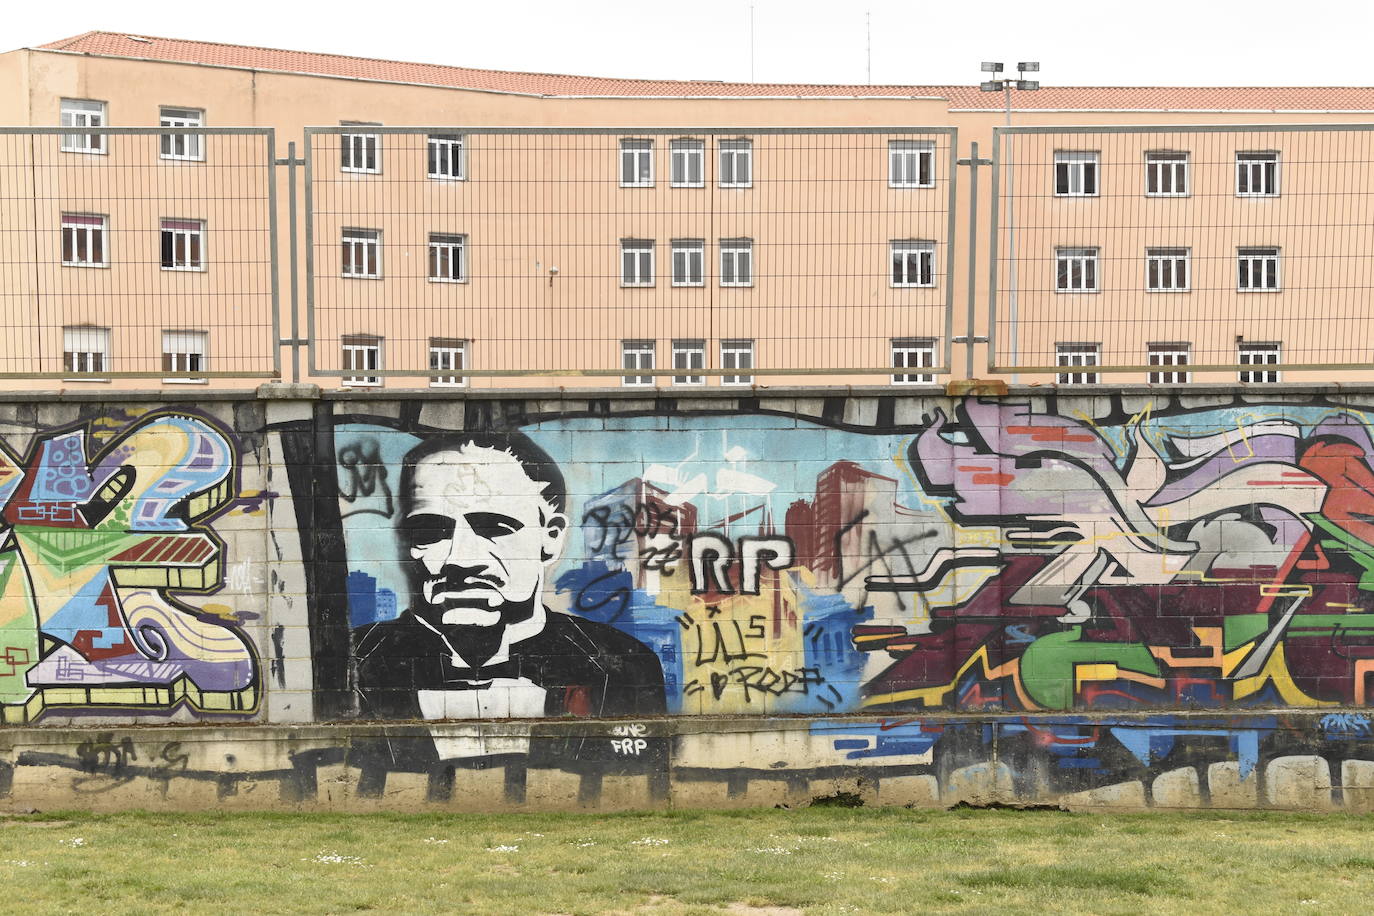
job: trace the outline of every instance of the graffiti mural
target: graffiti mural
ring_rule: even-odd
[[[815,714],[931,710],[1045,711],[1364,705],[1374,654],[1374,449],[1364,413],[1331,404],[1145,409],[1104,419],[1020,403],[971,398],[932,401],[922,421],[900,429],[865,429],[776,414],[531,417],[508,431],[453,441],[445,431],[354,416],[334,428],[339,517],[345,537],[352,684],[359,714],[379,718],[672,714]],[[555,652],[582,674],[550,672],[545,644],[565,626],[578,628],[580,649]]]
[[[213,593],[222,583],[223,546],[208,522],[230,505],[237,493],[237,459],[225,433],[204,417],[160,412],[123,425],[104,418],[38,434],[22,461],[0,443],[0,534],[0,701],[5,723],[28,723],[46,710],[93,711],[108,709],[164,711],[183,705],[200,712],[253,712],[258,702],[257,661],[230,608],[212,604],[192,609],[178,595]]]

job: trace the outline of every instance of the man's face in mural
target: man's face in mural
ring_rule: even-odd
[[[464,627],[493,627],[529,618],[540,599],[546,567],[558,560],[568,521],[550,505],[515,456],[491,448],[471,447],[437,452],[420,458],[415,467],[402,525],[403,549],[413,562],[409,571],[413,595],[412,610],[437,625]]]

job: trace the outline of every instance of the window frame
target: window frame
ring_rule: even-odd
[[[702,339],[673,339],[671,343],[671,351],[672,369],[705,369],[706,340]],[[704,375],[685,376],[676,374],[672,379],[672,385],[682,387],[705,385]],[[684,361],[687,365],[678,365]]]
[[[430,388],[461,388],[467,386],[467,377],[462,375],[444,375],[439,373],[458,373],[468,369],[468,340],[464,338],[452,338],[430,337],[428,348],[428,362],[430,371],[436,374],[430,376]],[[457,365],[442,365],[445,361],[444,357],[449,357],[448,361]]]
[[[468,236],[464,233],[442,233],[432,232],[428,234],[427,251],[427,282],[442,283],[465,284],[469,281],[468,266]],[[436,272],[444,259],[450,265],[449,276],[445,276]],[[456,278],[451,276],[452,270],[456,266],[458,274]]]
[[[1144,153],[1145,161],[1145,197],[1191,197],[1191,152],[1174,150],[1149,150]],[[1171,182],[1177,183],[1177,178],[1181,173],[1183,186],[1182,190],[1151,190],[1152,178],[1158,187],[1162,187],[1164,174],[1169,174]]]
[[[935,242],[930,240],[910,239],[895,239],[889,241],[889,282],[891,288],[934,288],[936,284],[935,255]],[[913,253],[918,256],[916,282],[910,281],[910,262],[908,258]],[[903,278],[899,283],[898,277],[899,272]]]
[[[171,272],[195,272],[202,273],[207,270],[206,243],[206,221],[201,219],[163,218],[159,221],[160,252],[161,270]],[[176,252],[178,238],[184,238],[185,263],[178,263]],[[170,234],[171,240],[171,264],[168,263],[168,238]],[[190,255],[193,248],[196,249],[197,259],[192,262]]]
[[[1093,368],[1101,365],[1101,342],[1057,342],[1056,347],[1056,367],[1075,369]],[[1056,374],[1056,384],[1064,385],[1100,384],[1100,372],[1068,372]],[[1091,362],[1074,362],[1074,357],[1091,357]]]
[[[341,278],[352,279],[379,279],[383,278],[382,245],[382,230],[362,227],[346,227],[341,227],[341,254],[351,249],[355,253],[352,261],[345,254],[341,259]],[[369,247],[374,251],[375,266],[373,272],[356,271],[356,251],[360,249],[366,254]],[[350,233],[358,234],[350,240]],[[363,233],[370,235],[370,239],[363,237]]]
[[[635,371],[636,375],[621,375],[622,387],[652,387],[654,383],[654,371],[656,367],[656,341],[649,339],[621,339],[621,370]],[[647,365],[643,364],[643,357],[647,357]],[[650,374],[644,375],[645,370]]]
[[[705,239],[670,239],[671,267],[671,286],[681,288],[704,287],[706,278],[705,269]],[[696,262],[697,270],[694,280],[690,268],[693,258]],[[686,269],[681,276],[679,270],[679,259],[681,255]],[[683,275],[687,279],[679,279]]]
[[[720,340],[720,365],[722,369],[736,369],[736,375],[721,375],[721,386],[753,386],[757,362],[755,355],[755,344],[755,339],[732,338]],[[745,356],[746,365],[740,365],[739,356]],[[741,374],[739,370],[750,370],[748,375]]]
[[[1274,198],[1281,196],[1281,152],[1276,150],[1237,150],[1235,154],[1235,196],[1241,198]],[[1251,186],[1256,173],[1261,177],[1262,190],[1242,190],[1242,185]],[[1258,172],[1254,171],[1256,166],[1260,167]],[[1264,169],[1266,162],[1269,167]]]
[[[1239,246],[1236,250],[1236,292],[1241,293],[1277,293],[1283,291],[1282,264],[1282,249],[1277,246]],[[1243,274],[1254,280],[1254,267],[1258,264],[1263,265],[1272,262],[1273,270],[1273,285],[1242,285]],[[1263,271],[1264,279],[1268,279],[1267,271]]]
[[[59,102],[59,126],[77,128],[98,128],[107,126],[108,114],[108,103],[100,100],[60,97]],[[59,141],[59,152],[105,155],[109,152],[105,134],[73,134],[61,134]],[[77,145],[78,141],[84,137],[84,145]]]
[[[705,140],[691,138],[678,138],[670,141],[670,187],[679,188],[705,188]],[[689,166],[694,158],[697,169],[697,177],[695,181],[690,180],[691,172]],[[683,180],[677,180],[679,158],[683,163]]]
[[[656,284],[656,245],[653,239],[621,238],[619,247],[620,267],[620,287],[625,288],[653,288]],[[633,270],[628,270],[631,264],[635,265]],[[634,260],[627,260],[628,255]],[[647,266],[647,277],[644,275]]]
[[[926,189],[935,187],[935,140],[895,139],[888,141],[888,187],[895,189]],[[908,173],[906,167],[898,168],[897,163],[913,158],[916,164],[914,181],[902,176]],[[922,176],[926,176],[926,180],[922,181]]]
[[[1100,150],[1055,150],[1053,163],[1054,197],[1100,197]],[[1081,190],[1074,190],[1074,180],[1076,174]],[[1062,183],[1065,190],[1061,192],[1061,170],[1065,179]],[[1091,177],[1092,191],[1086,190]]]
[[[104,214],[82,213],[61,213],[60,218],[60,244],[61,266],[68,267],[105,269],[110,267],[109,250],[109,216]],[[69,249],[74,255],[79,249],[77,239],[84,235],[87,252],[97,247],[92,243],[98,239],[100,256],[99,260],[88,259],[84,260],[67,259],[69,229],[72,233],[72,242]],[[98,220],[98,223],[82,222],[87,220]]]
[[[426,141],[426,177],[431,180],[446,181],[466,181],[468,177],[467,164],[467,146],[465,134],[428,134]],[[456,167],[457,174],[450,174],[443,171],[435,171],[433,167],[441,162]]]
[[[179,371],[184,372],[208,372],[208,331],[185,329],[162,329],[161,334],[162,371],[170,375],[161,380],[167,384],[208,384],[208,378],[183,377],[174,377],[169,374]],[[168,349],[193,338],[198,340],[200,347],[199,351],[183,349]],[[197,366],[190,365],[177,366],[177,357],[198,357]],[[177,341],[177,336],[181,336],[181,340]]]
[[[1147,364],[1152,367],[1161,367],[1162,371],[1151,370],[1147,376],[1147,383],[1152,384],[1187,384],[1191,382],[1191,373],[1187,368],[1191,363],[1191,342],[1155,342],[1147,344]],[[1156,361],[1172,358],[1172,362]]]
[[[69,375],[63,381],[74,382],[108,382],[112,359],[112,328],[100,326],[73,325],[63,327],[63,371]],[[77,333],[93,334],[100,339],[102,349],[78,349],[71,337]],[[100,356],[100,365],[87,368],[78,368],[79,360],[71,357],[89,356]]]
[[[205,148],[204,135],[193,133],[189,134],[165,133],[160,135],[159,147],[160,159],[165,160],[203,162],[205,158]],[[186,108],[173,106],[159,106],[159,126],[166,128],[200,128],[205,126],[205,109]],[[182,141],[185,152],[179,153],[173,151],[178,140]]]
[[[1095,294],[1101,291],[1100,262],[1100,246],[1056,246],[1055,251],[1055,293],[1060,294]],[[1085,285],[1077,286],[1072,285],[1074,267],[1077,263]],[[1090,275],[1091,285],[1086,285]]]
[[[937,341],[933,338],[892,338],[890,342],[890,361],[894,369],[933,369],[935,365],[935,348]],[[892,380],[893,385],[920,384],[933,384],[935,380],[934,372],[922,373],[905,372],[893,373]],[[914,355],[921,359],[914,364],[909,360]]]
[[[354,334],[340,336],[342,360],[340,365],[344,373],[353,372],[380,372],[384,367],[384,337],[368,334]],[[382,376],[351,375],[342,375],[341,382],[342,387],[380,387],[382,383]],[[375,365],[358,365],[352,356],[358,354],[366,355],[370,352],[375,355]]]
[[[719,287],[749,288],[754,286],[756,271],[754,260],[754,240],[750,238],[719,239]],[[738,280],[741,261],[747,266],[748,279],[742,282]],[[731,263],[730,273],[735,279],[726,281],[726,267],[727,261]]]
[[[1245,384],[1269,384],[1281,382],[1282,372],[1277,367],[1282,366],[1282,341],[1237,341],[1237,364],[1242,365],[1269,367],[1256,370],[1242,370],[1238,372],[1238,382]],[[1274,360],[1254,361],[1254,357],[1272,353]],[[1272,376],[1271,378],[1255,378],[1259,375]]]
[[[717,184],[719,188],[732,189],[752,188],[754,172],[753,165],[753,141],[749,138],[722,139],[717,141],[718,158]],[[742,161],[746,175],[743,181],[738,180],[739,165]],[[727,171],[731,180],[726,180]]]
[[[351,129],[340,132],[340,171],[344,173],[357,174],[382,174],[382,146],[380,133],[369,132]],[[380,122],[342,121],[340,127],[353,128],[381,127]],[[364,161],[364,165],[353,164],[352,160],[360,154]],[[365,165],[370,151],[372,162],[371,166]]]
[[[1168,293],[1191,292],[1192,269],[1191,264],[1191,248],[1185,247],[1146,247],[1145,264],[1145,291],[1153,293]],[[1180,263],[1182,267],[1183,278],[1181,285],[1166,286],[1159,283],[1167,271],[1171,280],[1176,280]]]
[[[619,186],[623,188],[652,188],[655,184],[654,153],[654,140],[647,138],[621,138],[619,142],[617,171],[619,180]],[[647,165],[647,177],[641,177],[641,165]]]

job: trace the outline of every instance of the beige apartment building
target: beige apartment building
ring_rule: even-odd
[[[1243,381],[1252,384],[1357,377],[1374,357],[1365,292],[1371,285],[1374,88],[1061,88],[986,93],[975,86],[786,85],[617,79],[477,70],[97,32],[0,55],[0,305],[12,331],[0,343],[0,374],[14,387],[233,385],[274,378],[353,387],[920,385],[988,374],[1043,383]]]

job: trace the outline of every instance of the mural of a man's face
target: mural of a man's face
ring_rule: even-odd
[[[559,558],[568,523],[543,497],[540,484],[531,479],[515,456],[495,449],[471,446],[426,454],[414,466],[410,492],[404,495],[405,513],[402,526],[403,554],[413,561],[409,570],[413,595],[412,610],[437,625],[488,628],[529,618],[540,598],[546,568]]]

